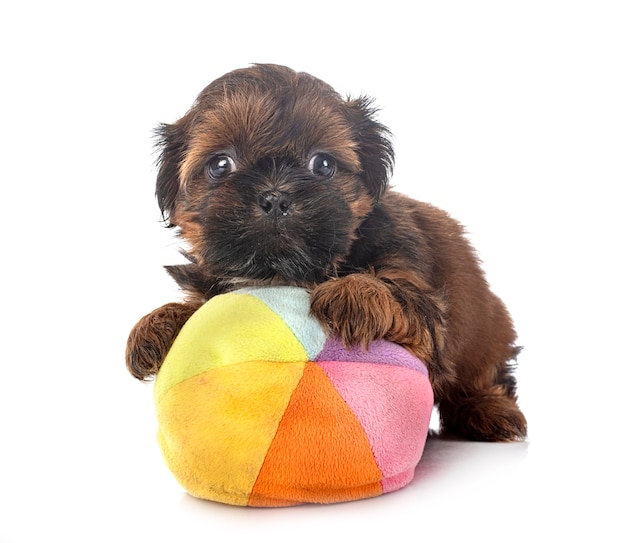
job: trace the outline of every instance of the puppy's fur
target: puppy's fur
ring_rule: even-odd
[[[201,304],[211,297],[245,285],[284,284],[306,286],[311,292],[312,312],[330,332],[338,334],[347,345],[367,344],[382,337],[405,346],[427,364],[441,418],[442,430],[470,439],[496,441],[522,439],[526,434],[526,420],[516,404],[516,385],[510,362],[517,354],[515,331],[505,306],[489,289],[472,248],[464,237],[463,228],[443,211],[387,189],[394,158],[387,129],[376,121],[369,98],[342,99],[330,86],[312,76],[275,65],[256,65],[226,74],[205,88],[184,118],[159,128],[161,154],[156,191],[158,202],[169,226],[177,226],[190,263],[167,268],[187,295],[185,303],[171,303],[143,317],[131,332],[127,348],[127,365],[132,375],[143,380],[154,376],[182,325]]]

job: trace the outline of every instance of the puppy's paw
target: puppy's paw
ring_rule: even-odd
[[[442,421],[442,430],[446,433],[457,434],[464,438],[479,441],[499,442],[522,441],[527,435],[527,423],[523,414],[512,397],[498,394],[490,394],[465,398],[458,403],[450,404],[444,401],[440,402],[439,408]]]
[[[401,308],[389,289],[383,282],[368,274],[352,274],[344,277],[319,284],[313,291],[311,297],[311,312],[328,332],[341,338],[345,346],[360,345],[366,349],[372,341],[389,337],[403,316]]]
[[[146,380],[156,375],[163,361],[181,328],[193,313],[197,310],[198,306],[176,303],[171,303],[163,306],[146,315],[135,325],[128,338],[126,350],[126,362],[127,368],[132,375],[141,380]]]

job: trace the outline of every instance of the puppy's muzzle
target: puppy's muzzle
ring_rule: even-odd
[[[266,214],[277,218],[286,216],[289,214],[292,207],[292,199],[287,195],[278,191],[270,191],[259,195],[258,203],[261,208]]]

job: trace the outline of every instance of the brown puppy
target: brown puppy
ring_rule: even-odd
[[[313,313],[328,330],[339,335],[347,345],[367,344],[382,337],[405,346],[427,364],[444,430],[470,439],[502,441],[524,438],[527,422],[516,404],[515,382],[510,362],[517,354],[515,331],[505,306],[489,289],[476,257],[459,224],[441,210],[386,189],[394,158],[387,129],[374,119],[375,112],[367,98],[343,100],[331,87],[310,75],[274,65],[258,65],[226,74],[203,90],[188,113],[174,124],[162,125],[159,131],[161,152],[156,192],[159,205],[170,226],[176,226],[186,243],[189,264],[169,267],[168,271],[188,295],[185,303],[171,303],[143,317],[131,333],[127,348],[127,365],[132,375],[143,380],[154,376],[182,325],[200,305],[213,296],[249,284],[285,284],[305,286],[311,291]]]

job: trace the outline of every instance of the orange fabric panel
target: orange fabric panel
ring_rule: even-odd
[[[382,493],[381,472],[377,466],[367,437],[358,420],[333,386],[321,368],[316,363],[306,363],[302,378],[293,393],[253,488],[248,504],[252,506],[271,506],[310,502],[324,503],[351,500],[375,496]]]

